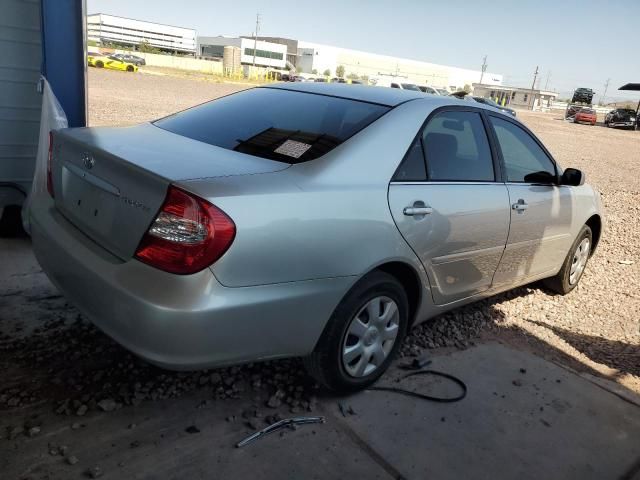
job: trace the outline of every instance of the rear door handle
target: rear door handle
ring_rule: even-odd
[[[523,200],[525,199],[519,199],[517,202],[512,204],[512,209],[517,211],[518,213],[522,213],[528,208],[528,204]]]
[[[405,207],[403,210],[403,214],[409,216],[419,216],[431,214],[433,211],[432,207],[422,206],[416,207],[412,206],[410,207]]]

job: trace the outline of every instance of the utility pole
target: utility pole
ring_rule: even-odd
[[[256,23],[254,35],[254,44],[253,65],[255,68],[256,60],[257,42],[257,38],[259,30],[260,24],[260,15],[258,12],[256,15]]]
[[[546,80],[545,85],[545,91],[548,91],[548,87],[551,76],[551,71],[548,71]]]
[[[601,101],[602,105],[606,104],[604,102],[609,84],[610,82],[610,78],[608,78],[604,86],[605,87],[603,95],[602,94]]]
[[[535,83],[538,75],[539,70],[537,65],[534,74],[534,76],[531,88],[531,97],[529,100],[529,104],[531,105],[531,109],[532,111],[535,105],[534,96]]]
[[[480,82],[478,83],[482,84],[484,74],[486,70],[487,66],[486,59],[487,61],[487,55],[484,55],[483,60],[483,65],[482,63]]]

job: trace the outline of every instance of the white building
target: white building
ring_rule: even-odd
[[[500,85],[504,78],[501,74],[485,72],[483,76],[480,70],[473,70],[441,65],[410,59],[389,56],[302,41],[298,41],[298,65],[304,73],[313,73],[314,69],[320,76],[328,69],[331,76],[335,76],[337,67],[341,65],[345,70],[345,75],[354,74],[360,76],[366,76],[373,80],[382,76],[391,76],[406,78],[409,83],[447,88],[454,91],[480,81],[482,75],[483,84]]]
[[[282,69],[286,69],[287,55],[287,45],[249,38],[241,37],[227,37],[221,36],[211,37],[199,36],[197,40],[197,55],[212,58],[223,58],[224,51],[224,47],[235,47],[240,49],[240,62],[244,65],[252,65]]]
[[[87,16],[87,39],[102,44],[113,44],[131,46],[137,46],[146,41],[150,46],[167,51],[183,53],[195,53],[196,41],[196,30],[184,28],[98,13]]]
[[[547,110],[551,108],[558,95],[556,92],[521,87],[501,86],[473,83],[473,95],[486,98],[490,98],[499,104],[506,106],[526,108],[531,108],[535,110]]]

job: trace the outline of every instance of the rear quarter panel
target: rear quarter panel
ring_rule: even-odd
[[[419,261],[400,234],[392,218],[388,203],[389,181],[427,114],[440,102],[416,100],[399,106],[328,154],[316,160],[275,173],[189,181],[181,183],[182,187],[207,198],[231,217],[237,226],[236,239],[227,253],[211,267],[214,275],[225,286],[236,287],[342,276],[360,276],[380,264],[390,261],[402,261],[411,265],[423,276],[425,272]]]

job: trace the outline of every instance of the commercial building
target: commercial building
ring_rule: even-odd
[[[455,91],[482,79],[484,83],[492,85],[500,85],[503,80],[503,76],[499,74],[488,72],[483,73],[479,70],[472,70],[435,64],[421,61],[342,48],[303,41],[299,41],[297,66],[305,73],[314,73],[323,74],[327,69],[333,77],[336,73],[336,69],[340,66],[344,67],[346,77],[351,74],[368,77],[373,84],[377,79],[384,76],[390,76],[406,78],[407,82],[438,87],[444,87]]]
[[[164,51],[194,54],[196,50],[196,30],[172,26],[99,13],[87,16],[87,39],[102,44],[109,44],[138,47],[143,42],[150,46]]]
[[[197,55],[208,58],[219,59],[224,59],[225,47],[233,47],[240,50],[240,63],[244,65],[252,65],[282,69],[287,69],[287,44],[277,43],[245,37],[226,37],[222,36],[212,37],[199,36],[197,40]]]
[[[473,95],[493,99],[496,103],[513,107],[532,108],[535,110],[549,110],[558,96],[556,92],[547,91],[523,87],[499,86],[487,84],[473,83]]]

